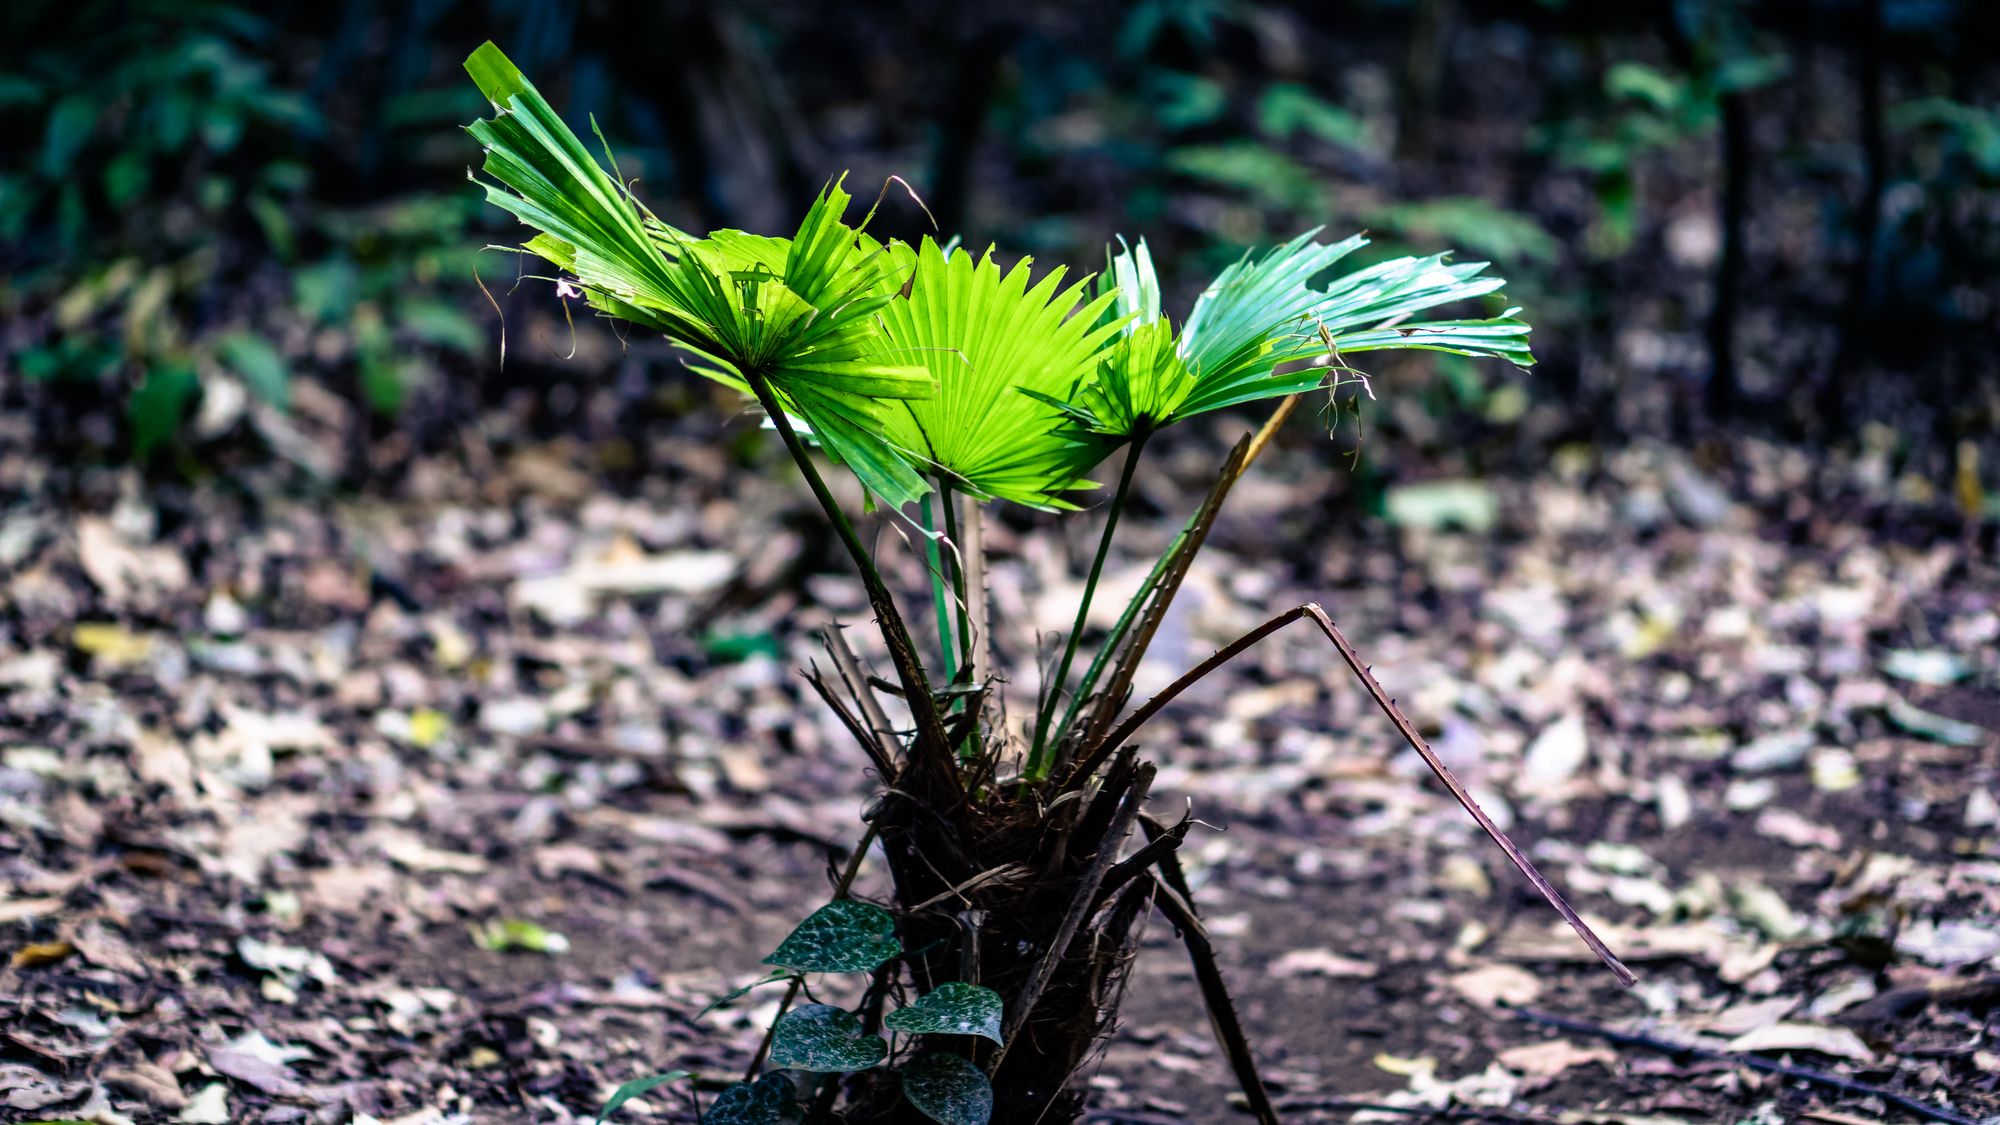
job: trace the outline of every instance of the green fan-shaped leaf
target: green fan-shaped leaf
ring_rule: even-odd
[[[1198,387],[1181,406],[1181,417],[1239,402],[1294,393],[1317,386],[1324,374],[1316,369],[1280,374],[1281,365],[1310,353],[1308,322],[1325,298],[1308,283],[1367,242],[1359,235],[1334,244],[1317,243],[1314,230],[1262,254],[1251,253],[1225,269],[1197,300],[1183,327],[1180,350],[1197,377]]]
[[[1143,426],[1157,427],[1229,405],[1307,391],[1323,382],[1327,368],[1299,362],[1336,353],[1391,349],[1428,349],[1533,363],[1526,339],[1529,326],[1514,317],[1515,308],[1489,319],[1412,321],[1407,318],[1431,308],[1488,294],[1505,283],[1483,273],[1486,263],[1446,264],[1444,255],[1400,258],[1332,277],[1336,264],[1368,242],[1359,234],[1337,243],[1319,243],[1311,230],[1281,247],[1247,255],[1229,267],[1201,294],[1177,339],[1157,312],[1157,284],[1144,244],[1113,253],[1108,273],[1121,288],[1119,307],[1136,318],[1093,376],[1055,400],[1079,427],[1108,438],[1130,437]]]
[[[864,1034],[858,1017],[854,1014],[830,1005],[808,1003],[786,1014],[777,1024],[772,1038],[770,1061],[772,1066],[824,1073],[835,1073],[866,1069],[879,1063],[887,1054],[887,1043],[881,1037]]]
[[[567,125],[504,53],[489,41],[467,59],[466,69],[497,112],[494,118],[476,121],[467,128],[487,150],[484,171],[495,183],[486,184],[488,200],[550,237],[529,248],[577,274],[587,286],[601,289],[628,302],[643,300],[670,308],[669,259],[648,235],[641,209],[620,184],[605,172]]]
[[[1104,353],[1095,377],[1079,386],[1066,401],[1038,395],[1034,396],[1052,404],[1088,432],[1114,438],[1131,437],[1143,427],[1155,428],[1176,420],[1181,407],[1198,386],[1194,374],[1178,351],[1178,343],[1170,321],[1159,319],[1132,327]]]
[[[913,1106],[941,1125],[985,1125],[991,1117],[994,1099],[991,1086],[985,1074],[967,1059],[951,1054],[936,1053],[918,1057],[902,1069],[903,1093]]]
[[[767,1074],[754,1083],[737,1082],[723,1089],[702,1117],[703,1125],[786,1125],[801,1120],[802,1114],[797,1099],[797,1091],[791,1080],[780,1074]]]
[[[894,932],[894,920],[888,912],[874,905],[843,898],[821,907],[796,927],[763,963],[798,972],[869,972],[902,951]]]
[[[915,1034],[983,1035],[997,1043],[1003,1042],[1001,1033],[1003,1002],[999,994],[989,988],[966,982],[947,982],[939,985],[913,1003],[888,1014],[883,1024],[892,1030]]]
[[[1063,269],[1051,270],[1032,286],[1026,258],[1004,273],[991,250],[977,260],[961,249],[948,254],[928,237],[916,252],[901,251],[912,266],[909,298],[889,302],[882,312],[891,338],[904,356],[925,365],[938,384],[935,398],[905,401],[886,411],[888,442],[951,474],[963,488],[982,498],[1000,498],[1038,507],[1066,507],[1060,492],[1090,486],[1081,475],[1104,454],[1106,448],[1078,430],[1043,398],[1065,395],[1091,373],[1099,354],[1120,328],[1100,315],[1115,299],[1109,292],[1086,302],[1083,282],[1062,287]]]
[[[835,182],[825,187],[791,240],[721,230],[699,240],[660,221],[603,167],[504,54],[489,42],[467,59],[467,69],[498,112],[468,127],[486,149],[487,198],[538,231],[523,247],[574,277],[592,307],[661,332],[699,357],[693,369],[743,391],[767,382],[786,412],[797,415],[829,454],[853,470],[869,490],[894,505],[909,502],[928,489],[905,455],[882,440],[884,400],[931,396],[935,384],[924,366],[893,356],[878,314],[898,288],[882,245],[842,221],[851,197]]]
[[[597,1116],[595,1125],[600,1125],[626,1103],[659,1087],[690,1076],[690,1071],[676,1070],[667,1073],[633,1080],[620,1085],[613,1093]]]

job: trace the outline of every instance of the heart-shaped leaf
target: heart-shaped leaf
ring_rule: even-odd
[[[1003,1003],[1000,995],[988,988],[966,982],[948,982],[938,986],[911,1004],[889,1014],[884,1021],[885,1026],[893,1030],[916,1034],[945,1034],[985,1036],[997,1043],[1002,1042]]]
[[[887,1044],[880,1036],[863,1035],[859,1019],[852,1013],[823,1003],[800,1006],[780,1020],[775,1029],[770,1056],[771,1066],[825,1073],[865,1069],[879,1063],[887,1054]]]
[[[763,963],[799,972],[869,972],[901,952],[901,946],[894,934],[894,921],[887,911],[870,904],[846,899],[831,902],[806,918]]]
[[[986,1075],[966,1058],[945,1053],[934,1053],[917,1058],[902,1070],[902,1090],[912,1105],[941,1125],[987,1125],[993,1109],[993,1093]]]
[[[600,1125],[627,1102],[658,1087],[690,1076],[690,1071],[676,1070],[667,1073],[638,1079],[624,1083],[615,1090],[598,1115],[596,1121]]]
[[[791,1080],[781,1074],[767,1074],[755,1083],[737,1082],[725,1088],[702,1116],[703,1125],[787,1125],[800,1119],[802,1115],[798,1106],[796,1089]]]

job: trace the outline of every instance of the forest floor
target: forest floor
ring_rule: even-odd
[[[605,496],[579,450],[525,443],[492,458],[418,467],[390,499],[253,499],[229,488],[150,489],[115,473],[63,490],[30,454],[0,453],[0,561],[0,1098],[4,1120],[470,1123],[588,1121],[617,1083],[672,1067],[720,1081],[741,1073],[778,998],[768,989],[701,1016],[828,893],[827,870],[859,836],[866,761],[799,678],[825,621],[867,622],[802,490],[738,471],[707,444],[685,441],[669,474]],[[1184,854],[1237,1003],[1287,1121],[1422,1120],[1448,1105],[1464,1120],[1637,1123],[1922,1120],[1884,1090],[1962,1122],[2000,1117],[2000,582],[1990,529],[1968,531],[1871,459],[1835,462],[1744,439],[1693,456],[1663,447],[1560,451],[1542,474],[1398,492],[1395,521],[1354,517],[1344,469],[1310,440],[1277,450],[1241,484],[1145,669],[1142,694],[1280,608],[1321,600],[1446,757],[1640,975],[1622,990],[1475,831],[1312,634],[1281,633],[1169,709],[1144,743],[1160,764],[1159,807],[1200,817]],[[1099,1121],[1241,1121],[1178,940],[1156,917],[1132,979],[1120,1033],[1088,1080]],[[993,529],[996,639],[1018,668],[1075,587],[1076,552],[1025,521]],[[1143,493],[1132,546],[1161,542],[1202,486],[1193,447]],[[620,1120],[693,1120],[678,1093],[628,1104]],[[1115,558],[1108,586],[1130,586],[1144,560]],[[1028,711],[1033,672],[1016,676],[1014,712]],[[1448,507],[1472,530],[1422,527]],[[1773,1074],[1743,1061],[1788,1064],[1822,1079]],[[1713,1052],[1662,1051],[1602,1030]]]

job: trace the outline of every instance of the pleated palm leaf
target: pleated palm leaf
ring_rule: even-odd
[[[1334,244],[1317,242],[1315,229],[1265,253],[1250,253],[1223,271],[1198,299],[1177,337],[1160,311],[1158,283],[1144,241],[1113,254],[1102,284],[1120,288],[1119,309],[1134,318],[1090,379],[1076,384],[1062,399],[1069,417],[1087,431],[1118,440],[1226,406],[1309,391],[1325,382],[1326,368],[1300,364],[1333,351],[1340,354],[1389,349],[1419,349],[1507,359],[1523,367],[1534,362],[1526,340],[1530,328],[1511,309],[1493,318],[1405,322],[1405,318],[1428,309],[1490,293],[1505,284],[1502,278],[1484,275],[1486,263],[1447,264],[1445,255],[1397,258],[1321,282],[1335,265],[1368,242],[1360,234]]]
[[[842,222],[850,198],[836,182],[823,190],[791,240],[724,230],[696,239],[658,220],[598,164],[574,133],[503,53],[489,42],[468,58],[466,67],[497,113],[468,127],[486,149],[487,198],[538,231],[523,247],[572,275],[594,308],[658,330],[702,359],[693,369],[751,394],[768,387],[786,413],[796,415],[829,454],[847,465],[870,491],[894,507],[915,499],[929,487],[911,467],[912,455],[884,440],[889,403],[935,395],[935,379],[884,335],[880,314],[900,286],[881,244]]]
[[[1046,400],[1089,378],[1121,323],[1102,317],[1115,298],[1110,291],[1090,299],[1087,281],[1063,286],[1064,269],[1055,267],[1030,286],[1031,262],[1025,258],[1003,272],[991,249],[977,259],[961,248],[947,252],[927,237],[918,249],[891,246],[898,276],[909,263],[909,299],[893,301],[882,312],[889,337],[906,355],[923,363],[939,386],[935,398],[903,400],[886,411],[885,439],[893,446],[916,453],[919,463],[947,475],[955,487],[984,499],[1003,499],[1040,508],[1071,508],[1062,493],[1091,485],[1083,476],[1111,446],[1077,429]]]

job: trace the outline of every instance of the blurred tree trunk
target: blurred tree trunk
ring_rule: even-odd
[[[1009,51],[1019,33],[1013,21],[1003,16],[962,40],[947,102],[943,108],[930,180],[930,204],[941,238],[964,232],[970,205],[970,187],[983,136],[990,99]]]
[[[1735,349],[1735,328],[1746,261],[1745,240],[1750,197],[1752,149],[1749,111],[1742,91],[1724,88],[1716,90],[1722,183],[1718,206],[1721,246],[1714,278],[1714,293],[1705,331],[1711,361],[1704,402],[1711,419],[1735,413],[1743,402]],[[1695,80],[1705,71],[1715,74],[1719,59],[1703,56],[1719,52],[1719,43],[1697,42],[1682,23],[1677,0],[1659,0],[1658,17],[1661,34],[1676,65]],[[1719,29],[1704,27],[1703,34],[1720,36]]]
[[[1456,13],[1456,0],[1417,0],[1408,45],[1398,82],[1397,97],[1398,106],[1395,154],[1400,161],[1425,164],[1433,158],[1436,141],[1436,120],[1442,95],[1444,66],[1449,54],[1449,36]]]
[[[1834,360],[1822,383],[1816,409],[1818,428],[1824,433],[1839,430],[1852,372],[1868,351],[1883,197],[1886,186],[1886,144],[1883,117],[1884,22],[1882,0],[1863,0],[1854,36],[1859,103],[1858,133],[1863,165],[1863,181],[1856,209],[1856,254],[1850,272],[1838,326],[1839,341]]]

